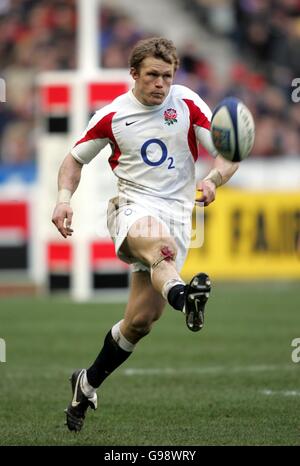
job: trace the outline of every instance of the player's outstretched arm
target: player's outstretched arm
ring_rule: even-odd
[[[197,185],[197,191],[201,192],[202,196],[195,201],[204,202],[205,207],[215,200],[216,192],[216,188],[224,184],[231,178],[238,168],[239,164],[235,162],[231,162],[218,155],[215,159],[211,170],[207,176],[201,181]]]
[[[239,166],[239,162],[232,162],[227,160],[220,155],[219,155],[215,158],[212,169],[216,169],[220,174],[222,178],[222,185],[226,183],[233,175],[237,170]]]
[[[73,231],[71,228],[73,211],[70,205],[71,198],[78,186],[80,181],[82,166],[79,162],[77,162],[71,154],[68,154],[63,161],[58,174],[58,195],[57,202],[52,217],[52,221],[58,230],[64,238],[72,235]]]

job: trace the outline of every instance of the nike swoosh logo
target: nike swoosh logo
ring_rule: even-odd
[[[73,399],[71,403],[72,407],[76,407],[81,403],[77,401],[76,398],[78,387],[79,382],[83,372],[85,372],[82,370],[79,374],[77,379],[74,391],[74,394]]]
[[[132,125],[133,124],[137,122],[138,121],[134,121],[132,122],[126,122],[126,126]]]

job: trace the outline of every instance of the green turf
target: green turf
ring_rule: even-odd
[[[100,407],[95,413],[89,412],[83,431],[78,436],[68,432],[64,424],[64,410],[70,398],[69,375],[75,368],[87,366],[97,354],[107,330],[122,317],[123,304],[75,304],[64,298],[2,300],[0,310],[0,336],[6,340],[7,362],[0,365],[0,445],[300,445],[300,364],[291,361],[291,341],[300,335],[300,283],[274,285],[257,284],[253,285],[216,285],[207,308],[206,324],[204,330],[195,334],[186,329],[182,314],[168,309],[148,337],[141,342],[132,357],[107,380],[100,390]]]

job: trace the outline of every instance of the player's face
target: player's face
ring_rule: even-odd
[[[164,101],[168,94],[173,81],[174,73],[174,65],[168,63],[160,59],[157,59],[153,57],[147,57],[142,62],[139,70],[132,69],[131,74],[135,82],[134,90],[133,91],[135,96],[142,104],[151,106],[154,105],[160,105]]]

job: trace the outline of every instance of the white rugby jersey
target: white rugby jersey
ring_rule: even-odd
[[[153,106],[146,106],[138,101],[131,90],[117,98],[108,105],[102,108],[92,117],[84,134],[77,142],[71,151],[74,158],[82,164],[88,163],[109,143],[113,152],[108,159],[112,169],[119,180],[119,185],[122,191],[153,196],[166,200],[193,205],[195,194],[195,162],[198,156],[198,143],[202,144],[212,156],[216,156],[217,152],[212,143],[210,131],[211,110],[199,96],[185,86],[177,85],[172,85],[168,95],[162,104]]]

